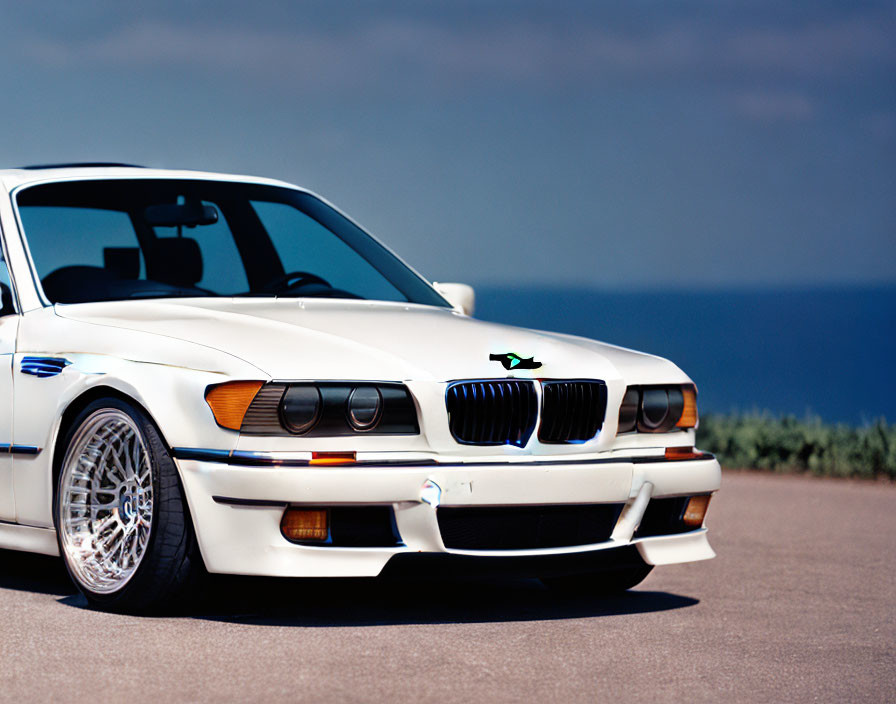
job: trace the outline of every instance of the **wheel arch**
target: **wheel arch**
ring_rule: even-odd
[[[113,398],[132,405],[140,410],[154,427],[166,449],[170,454],[171,448],[162,430],[148,409],[139,400],[117,388],[104,384],[89,387],[71,400],[62,412],[52,445],[51,472],[53,497],[54,501],[57,490],[57,483],[65,448],[64,443],[75,421],[82,411],[95,401],[104,398]]]
[[[51,472],[52,521],[60,554],[73,581],[92,604],[115,610],[141,610],[153,608],[163,603],[166,588],[172,594],[180,594],[190,587],[204,570],[204,561],[196,541],[196,523],[187,497],[179,465],[171,455],[171,446],[145,404],[119,389],[101,384],[83,392],[71,400],[62,413],[52,445]],[[113,409],[121,416],[127,414],[135,420],[134,428],[145,447],[152,472],[153,497],[151,531],[142,556],[142,561],[123,586],[108,594],[92,592],[94,585],[77,576],[81,572],[72,564],[72,553],[66,551],[66,541],[63,535],[63,512],[60,508],[63,498],[64,459],[71,446],[67,441],[71,438],[77,445],[81,427],[99,428],[92,419],[106,409]],[[147,559],[155,560],[154,568],[146,564]]]

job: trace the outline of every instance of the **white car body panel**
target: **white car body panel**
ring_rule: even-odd
[[[12,428],[13,404],[13,386],[12,363],[19,320],[14,316],[8,316],[0,319],[0,427]],[[5,453],[0,453],[0,521],[15,521],[15,505],[13,487],[13,460],[11,454]],[[0,441],[10,443],[12,440]]]
[[[605,503],[626,504],[611,540],[595,545],[520,551],[488,551],[488,556],[560,554],[635,545],[648,565],[712,558],[705,529],[670,536],[632,538],[650,498],[710,493],[720,488],[720,468],[713,458],[664,462],[664,447],[694,446],[694,430],[617,436],[618,409],[628,384],[687,384],[691,381],[675,364],[661,358],[586,339],[483,322],[451,309],[424,305],[341,299],[194,298],[48,305],[37,283],[10,193],[29,185],[78,179],[185,178],[291,186],[277,181],[230,175],[114,167],[0,172],[0,226],[20,314],[0,318],[0,444],[39,451],[0,453],[0,547],[57,554],[53,517],[53,470],[61,424],[67,408],[82,395],[103,386],[131,399],[152,418],[169,448],[218,453],[220,462],[175,455],[206,567],[213,572],[283,576],[370,576],[379,574],[394,555],[408,552],[479,553],[446,549],[440,537],[435,508],[421,492],[427,481],[439,486],[441,506],[473,506]],[[388,381],[405,383],[417,407],[420,433],[412,436],[360,435],[347,437],[251,436],[219,427],[203,397],[207,386],[231,380],[284,381]],[[454,380],[520,378],[525,379],[601,379],[607,385],[607,413],[598,436],[581,444],[541,444],[535,432],[525,447],[460,445],[450,434],[445,401],[447,385]],[[391,505],[403,545],[387,548],[334,548],[292,544],[280,533],[280,520],[286,505],[365,505]],[[20,373],[24,357],[58,357],[70,363],[56,376],[41,378]],[[544,361],[541,369],[506,372],[488,356],[494,351],[512,351]],[[357,452],[358,467],[289,466],[325,451]],[[237,454],[271,459],[267,466],[241,466],[231,461]],[[243,502],[222,504],[215,496]]]

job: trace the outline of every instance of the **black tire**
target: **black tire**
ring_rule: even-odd
[[[56,468],[56,490],[54,496],[54,519],[60,551],[70,577],[92,607],[115,612],[140,613],[169,608],[179,602],[190,590],[204,570],[187,504],[176,467],[157,429],[143,411],[131,404],[116,398],[101,398],[90,403],[76,418],[67,432]],[[86,422],[99,411],[117,410],[130,417],[141,437],[149,457],[152,491],[151,523],[144,553],[135,570],[120,589],[107,593],[96,592],[78,576],[63,545],[61,503],[64,464],[73,441]]]
[[[643,564],[638,566],[624,567],[601,572],[576,575],[545,577],[541,578],[542,583],[550,589],[566,593],[582,595],[608,596],[620,594],[632,588],[642,582],[653,569],[652,565]]]

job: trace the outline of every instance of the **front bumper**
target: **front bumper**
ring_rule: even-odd
[[[367,577],[379,575],[393,558],[415,553],[447,554],[477,558],[499,565],[500,558],[523,558],[537,570],[538,558],[589,553],[633,545],[647,564],[667,564],[713,558],[705,528],[679,534],[639,538],[633,536],[650,499],[711,493],[720,488],[720,466],[714,458],[672,461],[619,458],[611,461],[579,462],[500,462],[416,466],[364,465],[339,467],[239,466],[222,462],[184,458],[175,452],[206,569],[214,573],[294,577]],[[438,505],[456,507],[594,504],[619,503],[623,508],[609,540],[589,545],[521,550],[458,550],[444,547],[436,513]],[[279,525],[286,506],[391,505],[402,544],[390,547],[362,548],[296,545],[283,538]],[[507,560],[508,567],[521,561]]]

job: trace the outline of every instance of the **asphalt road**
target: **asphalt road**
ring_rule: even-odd
[[[0,698],[4,701],[111,701],[115,702],[305,700],[315,702],[421,700],[456,701],[896,701],[896,485],[743,474],[726,474],[722,490],[710,507],[711,540],[720,556],[713,561],[656,569],[636,591],[612,600],[558,598],[534,581],[509,581],[383,584],[367,580],[345,584],[218,578],[211,583],[216,593],[184,615],[149,618],[117,616],[88,610],[53,559],[0,551]]]

